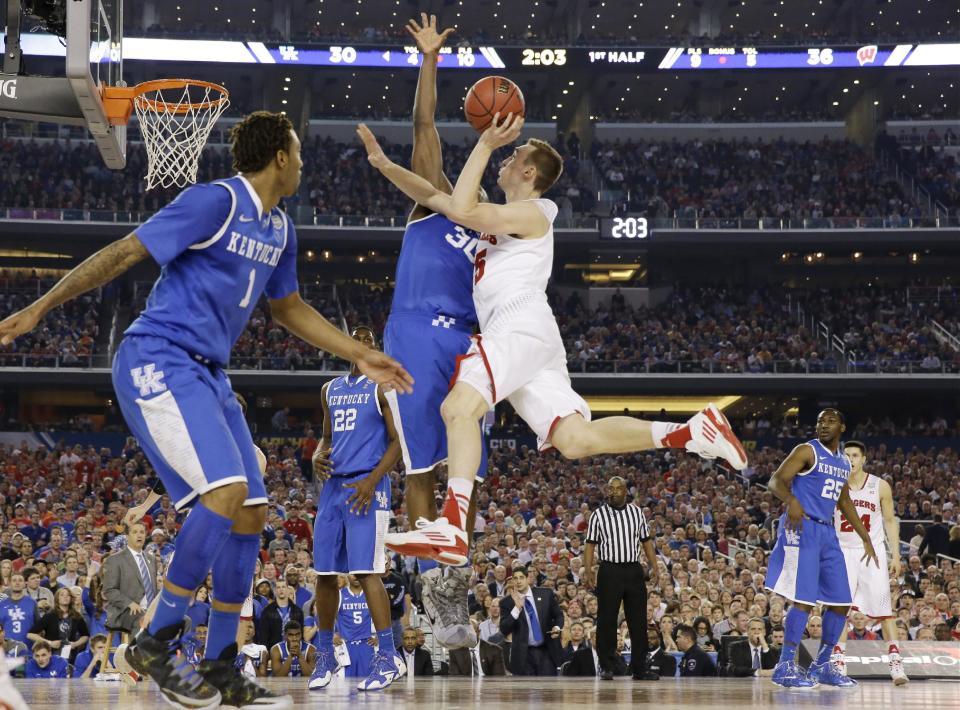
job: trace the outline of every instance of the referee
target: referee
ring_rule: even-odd
[[[633,678],[637,680],[659,680],[659,675],[646,669],[647,643],[647,607],[646,576],[639,559],[641,543],[656,580],[657,562],[654,546],[650,539],[644,515],[639,506],[627,503],[627,486],[623,478],[617,476],[609,479],[607,502],[594,511],[589,520],[586,540],[585,559],[586,579],[589,587],[595,586],[598,602],[598,616],[596,629],[597,649],[601,679],[611,680],[614,674],[619,610],[622,602],[632,644],[631,662]],[[599,572],[596,581],[593,577],[594,553],[599,545]]]

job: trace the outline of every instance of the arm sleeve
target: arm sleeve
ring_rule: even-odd
[[[297,266],[297,238],[295,228],[285,213],[281,213],[284,219],[287,238],[284,250],[277,265],[267,283],[265,287],[265,292],[268,298],[272,300],[280,299],[298,291]]]
[[[226,187],[212,183],[195,185],[184,190],[172,201],[135,230],[137,237],[160,266],[165,266],[191,246],[209,239],[223,229],[234,210],[234,198]]]
[[[597,511],[596,510],[590,515],[585,542],[590,543],[597,544],[600,542],[599,527]]]
[[[166,489],[161,479],[157,476],[154,481],[152,485],[151,491],[156,494],[162,496],[167,493]]]

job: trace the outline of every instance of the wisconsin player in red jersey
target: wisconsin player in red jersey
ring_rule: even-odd
[[[683,425],[645,421],[623,416],[591,421],[587,403],[573,390],[567,369],[565,348],[545,292],[553,263],[553,223],[558,211],[556,203],[541,196],[552,187],[562,172],[562,158],[547,142],[531,138],[500,163],[498,183],[506,195],[506,204],[480,203],[477,198],[482,176],[494,150],[517,141],[524,119],[508,115],[501,124],[499,114],[472,151],[451,194],[445,194],[428,181],[388,160],[371,132],[362,123],[357,129],[372,164],[417,203],[483,235],[474,262],[474,299],[481,333],[459,362],[452,388],[440,407],[448,438],[448,491],[442,517],[426,527],[386,537],[388,547],[401,553],[446,562],[467,557],[467,538],[464,528],[481,450],[479,419],[495,404],[506,399],[536,433],[541,450],[553,447],[570,459],[605,453],[623,453],[662,447],[683,448],[707,458],[722,458],[739,471],[747,464],[745,451],[720,410],[711,405]]]
[[[851,473],[847,481],[850,497],[878,555],[881,559],[888,545],[891,553],[889,568],[863,562],[864,544],[849,521],[837,510],[834,517],[834,522],[845,561],[852,599],[851,610],[861,612],[870,618],[880,620],[883,638],[888,642],[889,668],[894,685],[901,685],[908,682],[897,643],[897,631],[890,597],[890,579],[899,577],[901,570],[899,526],[897,521],[891,487],[887,481],[865,471],[866,447],[862,442],[851,440],[844,443],[844,451],[851,464]],[[843,654],[848,631],[846,625],[834,652],[832,661],[844,671]]]

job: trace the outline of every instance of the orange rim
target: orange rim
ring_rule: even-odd
[[[159,79],[140,83],[132,87],[108,86],[101,87],[102,98],[106,114],[112,125],[124,125],[128,123],[136,100],[139,99],[151,110],[158,113],[167,113],[184,114],[193,110],[207,110],[220,106],[229,100],[229,91],[221,85],[201,80],[189,79]],[[151,92],[184,88],[189,86],[196,86],[221,93],[219,97],[200,102],[169,102],[145,97],[144,94]]]

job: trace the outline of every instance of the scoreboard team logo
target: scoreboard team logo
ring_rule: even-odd
[[[856,55],[860,66],[870,63],[872,64],[875,60],[877,55],[878,47],[877,45],[867,45],[858,49]]]

